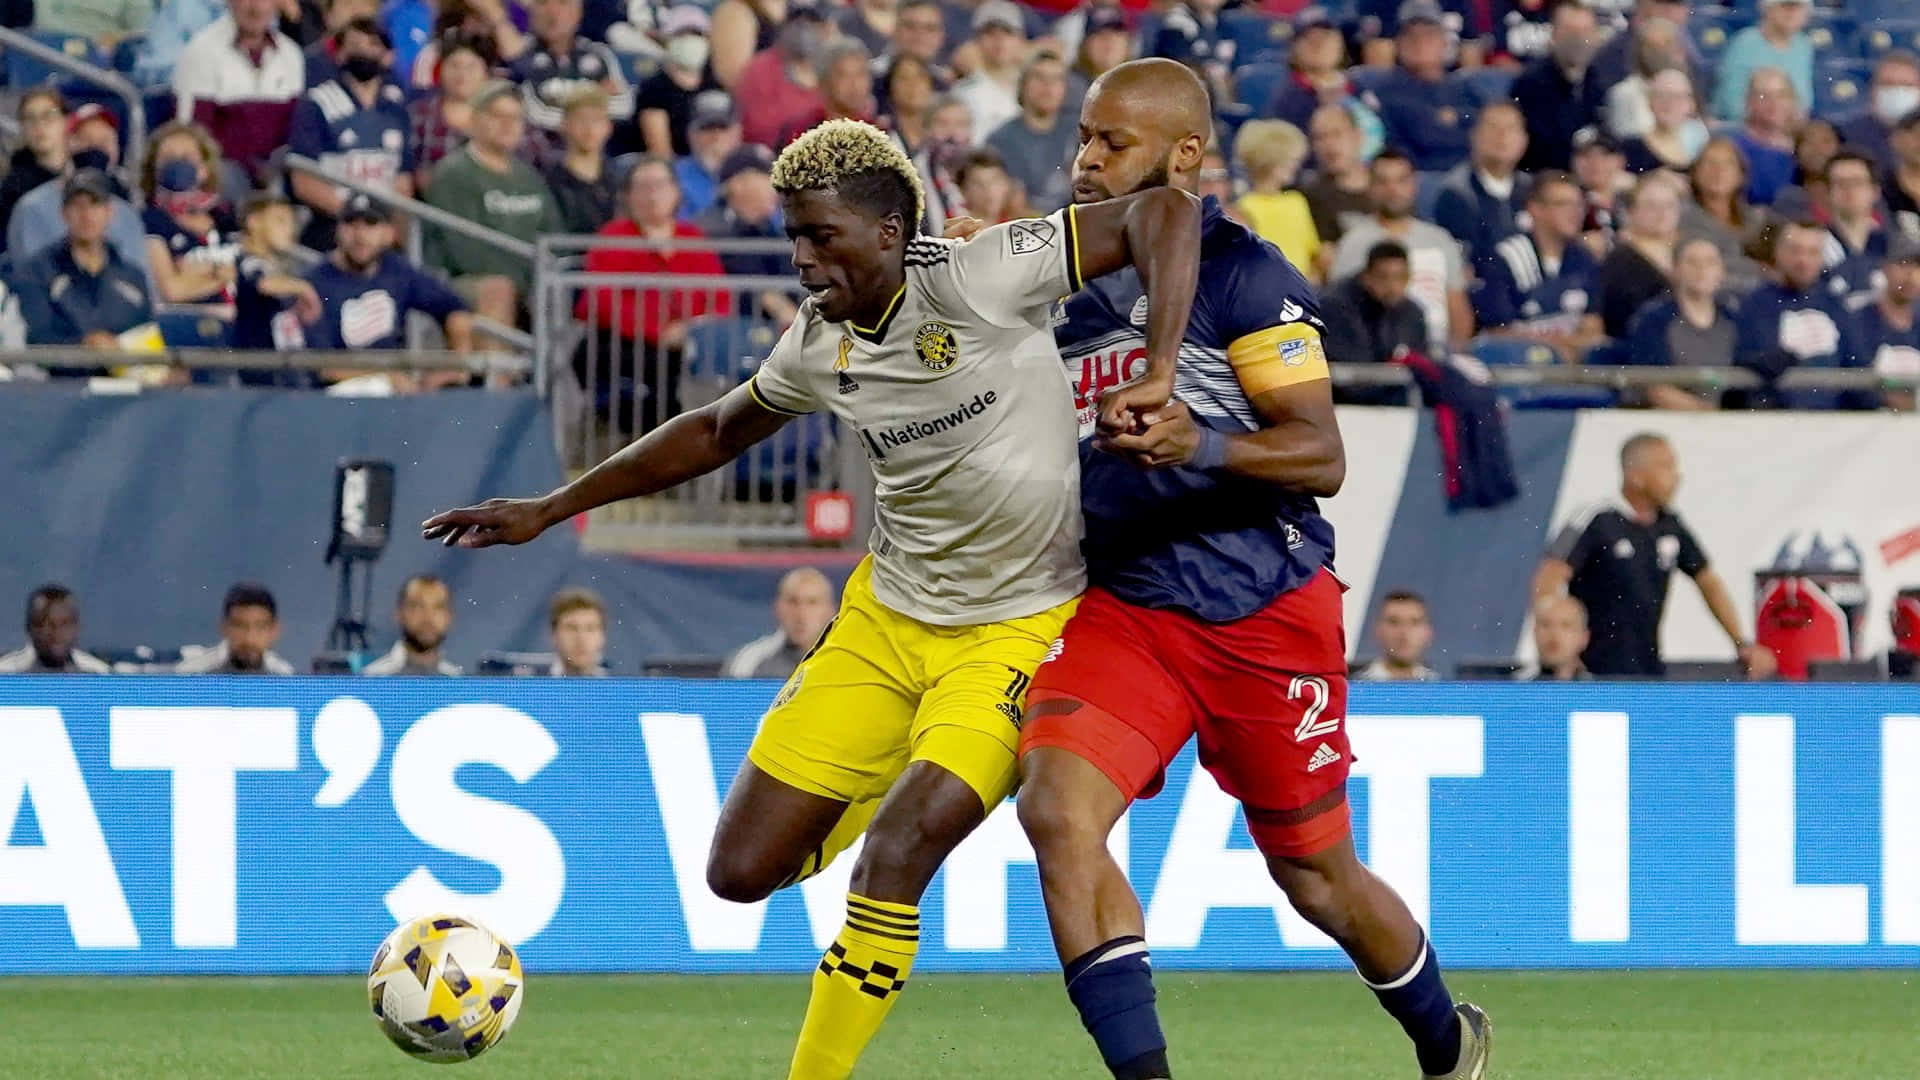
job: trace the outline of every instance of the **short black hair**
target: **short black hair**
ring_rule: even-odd
[[[1384,162],[1400,162],[1417,172],[1417,167],[1411,155],[1405,150],[1396,146],[1387,146],[1378,152],[1369,164],[1370,169]]]
[[[72,590],[62,584],[55,582],[48,582],[37,587],[30,593],[27,601],[25,617],[26,624],[30,627],[37,610],[43,610],[55,603],[63,601],[72,601],[74,597]]]
[[[1577,179],[1568,172],[1550,169],[1541,171],[1535,175],[1534,184],[1528,196],[1529,205],[1537,200],[1544,200],[1546,189],[1554,185],[1566,185],[1578,192],[1583,190]]]
[[[1383,597],[1381,603],[1382,610],[1389,604],[1400,602],[1419,604],[1424,611],[1428,606],[1427,601],[1420,593],[1406,588],[1396,588],[1386,593]]]
[[[969,174],[981,169],[995,169],[1007,172],[1007,166],[1001,155],[991,148],[981,147],[969,152],[954,173],[954,181],[959,184],[964,184]]]
[[[263,585],[252,582],[239,582],[230,587],[223,600],[222,611],[222,618],[230,616],[235,609],[243,607],[257,607],[264,608],[270,616],[277,620],[277,605],[273,594]]]
[[[1853,146],[1844,145],[1828,159],[1823,170],[1829,182],[1835,165],[1850,161],[1859,163],[1867,169],[1869,179],[1877,185],[1879,181],[1879,167],[1877,161],[1868,154]]]
[[[1389,261],[1408,262],[1410,258],[1407,248],[1400,241],[1384,240],[1375,244],[1366,253],[1365,270],[1370,271],[1379,263]]]
[[[336,47],[344,41],[347,35],[356,33],[375,39],[386,49],[392,49],[392,40],[385,26],[378,19],[365,15],[352,18],[334,34],[333,41]]]
[[[396,597],[396,606],[403,606],[409,589],[416,584],[432,586],[438,586],[444,589],[449,589],[445,581],[436,575],[425,573],[416,573],[405,578],[399,587]]]

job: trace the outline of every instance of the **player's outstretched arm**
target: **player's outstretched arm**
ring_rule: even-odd
[[[630,444],[576,480],[541,497],[526,499],[492,499],[476,506],[442,512],[423,522],[423,539],[466,548],[525,543],[555,524],[608,503],[659,492],[720,467],[785,425],[793,417],[762,407],[744,384],[716,402],[676,417]]]
[[[1148,375],[1132,384],[1104,392],[1100,401],[1101,425],[1108,430],[1139,429],[1139,415],[1166,404],[1171,397],[1180,343],[1184,337],[1198,281],[1201,233],[1201,202],[1194,196],[1173,187],[1160,187],[1073,208],[1078,277],[1086,281],[1133,265],[1139,274],[1148,302],[1146,337]]]

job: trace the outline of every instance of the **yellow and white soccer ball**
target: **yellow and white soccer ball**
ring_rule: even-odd
[[[524,995],[524,973],[514,949],[487,929],[464,917],[437,914],[419,917],[397,927],[378,947],[369,970],[368,988],[372,1011],[386,1036],[403,1051],[423,1060],[441,1064],[474,1058],[501,1041],[516,1021]]]

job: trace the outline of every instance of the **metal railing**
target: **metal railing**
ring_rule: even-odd
[[[126,107],[125,151],[122,160],[136,165],[143,160],[148,128],[144,97],[141,90],[119,73],[73,57],[18,30],[0,27],[0,48],[18,52],[75,77],[100,86],[122,99]]]
[[[281,160],[284,167],[307,174],[352,191],[364,193],[405,214],[412,229],[418,230],[422,221],[455,233],[532,263],[535,255],[535,246],[504,233],[455,215],[426,203],[341,174],[304,155],[288,153]]]

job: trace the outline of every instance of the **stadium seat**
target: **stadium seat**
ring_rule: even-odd
[[[231,345],[232,326],[230,322],[210,313],[204,305],[183,305],[184,310],[166,310],[164,306],[155,312],[155,321],[167,346],[175,348],[225,348]]]
[[[1863,54],[1854,19],[1846,15],[1826,12],[1815,8],[1806,30],[1807,36],[1814,49],[1816,63],[1826,60],[1857,58]]]
[[[1814,115],[1822,117],[1835,117],[1856,111],[1862,106],[1871,77],[1871,63],[1857,60],[1831,60],[1816,70],[1814,83],[1815,97],[1813,108]]]
[[[1459,72],[1453,77],[1465,86],[1472,101],[1479,107],[1497,101],[1505,101],[1511,99],[1511,90],[1515,77],[1513,72],[1496,68],[1484,68],[1476,70]]]
[[[1693,42],[1709,63],[1716,63],[1725,50],[1732,36],[1740,29],[1754,23],[1752,14],[1741,14],[1722,8],[1703,8],[1694,10],[1689,17],[1688,26]]]
[[[1864,52],[1870,58],[1895,49],[1915,50],[1920,48],[1920,18],[1877,21],[1869,26],[1864,34]]]
[[[1236,9],[1220,13],[1219,24],[1221,36],[1235,43],[1234,62],[1235,67],[1271,61],[1284,54],[1291,42],[1292,30],[1290,21],[1254,10]]]
[[[659,65],[658,58],[654,56],[616,51],[616,56],[619,60],[624,74],[630,85],[636,87],[657,72]]]
[[[1920,0],[1851,0],[1850,7],[1864,31],[1873,24],[1889,20],[1911,20],[1920,19]]]
[[[1250,109],[1255,117],[1265,115],[1268,106],[1278,89],[1291,75],[1291,68],[1285,63],[1255,63],[1237,69],[1234,74],[1235,102]]]
[[[5,57],[4,70],[6,84],[18,91],[45,83],[60,82],[68,77],[66,72],[27,55],[23,52],[9,50]],[[73,59],[100,67],[108,67],[109,59],[101,48],[91,39],[82,35],[35,30],[28,33],[37,41],[58,50]]]

